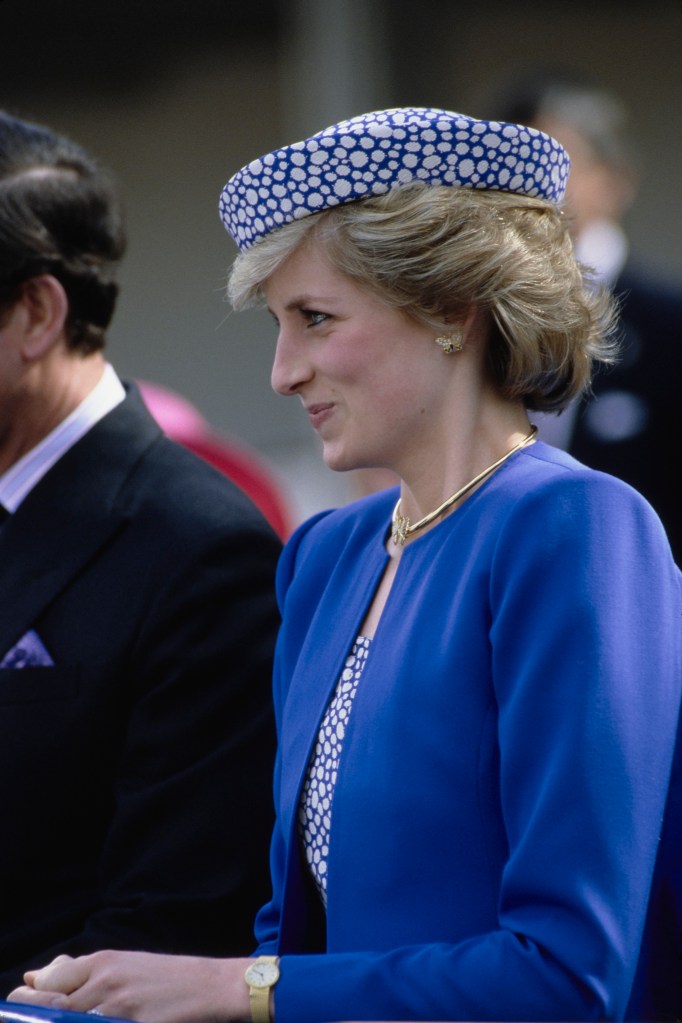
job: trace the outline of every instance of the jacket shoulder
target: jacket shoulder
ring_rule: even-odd
[[[340,508],[322,511],[309,518],[297,528],[288,541],[281,556],[277,576],[277,593],[282,607],[288,590],[295,575],[305,575],[307,584],[314,584],[315,580],[325,581],[348,547],[359,555],[367,545],[379,540],[382,532],[388,529],[392,509],[398,496],[397,487],[359,499]]]

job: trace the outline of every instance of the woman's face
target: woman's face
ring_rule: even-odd
[[[324,462],[331,468],[339,471],[365,467],[387,467],[400,473],[405,460],[422,453],[447,392],[442,352],[434,343],[436,331],[405,316],[334,269],[318,243],[304,243],[269,277],[264,288],[267,304],[278,325],[277,345],[271,379],[274,390],[283,395],[298,395],[322,441]]]

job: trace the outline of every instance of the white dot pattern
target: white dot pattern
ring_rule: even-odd
[[[326,908],[327,872],[332,802],[343,742],[353,702],[370,647],[370,640],[360,635],[356,640],[338,681],[335,692],[322,721],[302,792],[298,816],[299,830],[307,862],[323,903]]]
[[[277,150],[248,164],[233,176],[224,187],[219,204],[221,220],[242,251],[284,224],[327,208],[417,182],[470,188],[500,190],[562,202],[570,165],[566,151],[555,139],[536,129],[503,122],[480,120],[449,111],[430,108],[398,108],[362,115],[329,127],[308,139]]]

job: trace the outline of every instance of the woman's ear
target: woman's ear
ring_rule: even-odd
[[[456,314],[448,315],[444,321],[447,325],[457,329],[460,334],[464,344],[466,344],[468,338],[472,335],[472,331],[476,334],[476,329],[481,321],[481,310],[478,305],[472,304]]]
[[[469,337],[473,331],[475,331],[481,319],[480,314],[481,311],[479,306],[472,304],[467,309],[460,322],[463,334],[465,338]]]
[[[62,284],[50,273],[30,278],[22,284],[17,304],[22,308],[22,334],[20,345],[22,357],[27,361],[34,361],[39,359],[49,351],[57,342],[65,337],[65,331],[69,310],[68,298]]]

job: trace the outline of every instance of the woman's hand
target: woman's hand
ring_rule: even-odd
[[[84,1012],[93,1011],[105,1015],[135,1020],[145,1023],[230,1023],[250,1020],[249,992],[243,976],[249,959],[217,959],[164,955],[140,952],[104,951],[76,958],[62,955],[44,968],[27,972],[24,976],[26,985],[15,989],[8,997],[12,1001]]]

